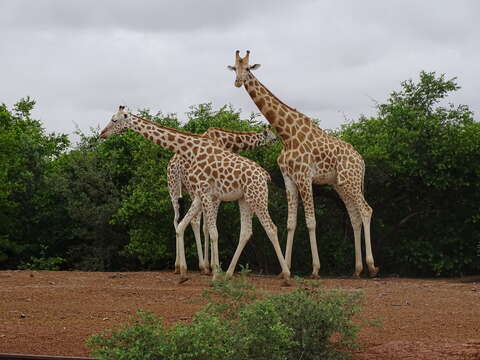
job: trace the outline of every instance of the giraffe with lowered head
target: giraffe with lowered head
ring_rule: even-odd
[[[315,232],[316,226],[312,188],[312,184],[331,184],[345,204],[354,231],[355,251],[355,269],[354,276],[359,277],[363,269],[361,245],[361,233],[363,224],[366,252],[366,263],[371,276],[375,276],[378,272],[371,249],[370,228],[372,210],[363,196],[365,165],[362,156],[349,144],[321,129],[308,117],[282,102],[253,75],[251,71],[260,68],[259,64],[249,65],[249,50],[242,59],[237,49],[234,66],[228,68],[236,72],[235,87],[243,86],[258,108],[270,123],[283,144],[283,149],[277,160],[284,179],[288,203],[287,240],[285,259],[290,269],[294,234],[297,221],[298,192],[303,202],[307,227],[309,232],[313,266],[312,277],[318,277],[320,265]]]
[[[215,141],[228,151],[237,152],[250,150],[273,142],[277,140],[276,136],[271,130],[266,128],[259,132],[226,130],[217,128],[209,128],[203,135]],[[167,167],[167,172],[168,188],[174,210],[174,227],[177,229],[180,216],[179,205],[179,200],[182,196],[182,189],[191,196],[193,192],[188,176],[191,165],[189,160],[177,153],[170,160]],[[196,242],[200,270],[205,274],[208,274],[210,270],[209,251],[209,236],[205,220],[203,229],[204,235],[204,253],[202,249],[200,231],[200,225],[202,214],[201,212],[192,219],[191,224]],[[177,244],[176,258],[175,265],[175,272],[178,273],[180,264],[179,256],[178,243]],[[214,203],[215,212],[217,212],[220,203],[218,199]]]
[[[100,138],[106,138],[113,134],[118,134],[130,129],[138,133],[155,143],[188,159],[191,165],[188,177],[192,187],[193,197],[192,205],[183,219],[178,225],[176,230],[180,255],[180,282],[188,280],[184,244],[184,232],[194,216],[203,211],[212,243],[213,261],[212,267],[214,280],[218,279],[220,269],[218,251],[218,231],[216,225],[215,201],[238,201],[241,215],[241,227],[239,243],[227,272],[227,277],[232,275],[239,257],[244,247],[252,235],[252,217],[255,213],[264,228],[274,248],[282,269],[283,278],[287,284],[290,277],[290,272],[285,262],[278,240],[277,229],[270,217],[268,210],[268,183],[270,176],[265,170],[253,161],[226,150],[216,142],[205,136],[187,133],[179,130],[168,128],[126,112],[124,106],[120,106],[118,111],[113,115],[110,121],[100,133]]]

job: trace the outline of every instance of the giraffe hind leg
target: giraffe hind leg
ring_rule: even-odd
[[[362,195],[360,199],[358,200],[363,224],[365,239],[366,257],[366,261],[370,276],[374,277],[379,273],[379,268],[375,266],[374,259],[371,246],[371,237],[370,230],[372,211],[371,207],[367,203]]]
[[[200,225],[202,216],[202,212],[200,211],[199,213],[194,216],[191,222],[191,225],[193,230],[196,243],[198,260],[199,262],[199,268],[201,272],[205,271],[204,257],[203,253],[201,237],[200,232]]]
[[[235,270],[236,265],[241,254],[245,246],[248,242],[251,237],[252,233],[252,218],[253,214],[251,209],[247,202],[243,199],[239,200],[239,204],[241,219],[241,229],[240,234],[239,241],[238,245],[226,274],[227,278],[232,277]]]
[[[355,203],[343,188],[342,186],[337,185],[333,186],[342,200],[346,208],[353,230],[354,235],[355,255],[355,271],[352,276],[358,278],[361,274],[363,270],[362,251],[361,239],[362,219],[361,215],[357,208]]]
[[[190,223],[195,216],[201,211],[201,203],[200,198],[196,197],[190,207],[186,215],[178,225],[176,233],[178,247],[180,266],[180,277],[181,275],[180,283],[188,280],[187,273],[187,266],[185,257],[184,234],[186,228]]]
[[[265,188],[259,193],[263,193],[267,194],[267,196],[259,199],[251,196],[246,197],[247,201],[259,220],[266,232],[273,246],[281,267],[284,280],[284,285],[290,285],[290,271],[288,267],[282,252],[279,244],[278,237],[277,228],[271,219],[268,211],[268,189],[265,183]]]

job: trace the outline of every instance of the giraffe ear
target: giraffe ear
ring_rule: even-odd
[[[236,71],[236,67],[234,66],[229,65],[228,64],[227,69],[234,71]]]
[[[260,68],[261,64],[255,64],[250,66],[249,65],[249,70],[258,70],[256,69]]]

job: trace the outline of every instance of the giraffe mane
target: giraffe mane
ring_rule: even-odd
[[[157,127],[169,130],[170,131],[184,135],[199,138],[205,138],[204,136],[200,134],[196,134],[187,132],[173,128],[167,127],[159,124],[152,121],[130,113],[130,115],[141,120],[151,124]]]
[[[286,104],[270,91],[268,87],[266,87],[263,83],[259,81],[257,77],[255,77],[249,70],[249,72],[267,92],[270,96],[277,100],[280,104],[286,107],[290,110],[300,114],[305,117],[312,121],[308,116],[302,113],[296,109]]]
[[[208,128],[206,132],[207,132],[210,130],[216,130],[220,131],[224,133],[229,133],[243,135],[241,134],[248,135],[252,135],[260,133],[256,131],[241,131],[225,129],[215,127],[211,127],[209,128]]]

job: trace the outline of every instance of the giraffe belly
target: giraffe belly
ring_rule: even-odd
[[[235,191],[220,193],[216,193],[215,195],[219,200],[224,201],[235,201],[241,199],[243,196],[243,191],[239,190],[233,190]]]
[[[312,178],[312,182],[316,184],[334,184],[336,181],[336,171],[330,171],[326,172],[316,172]]]

